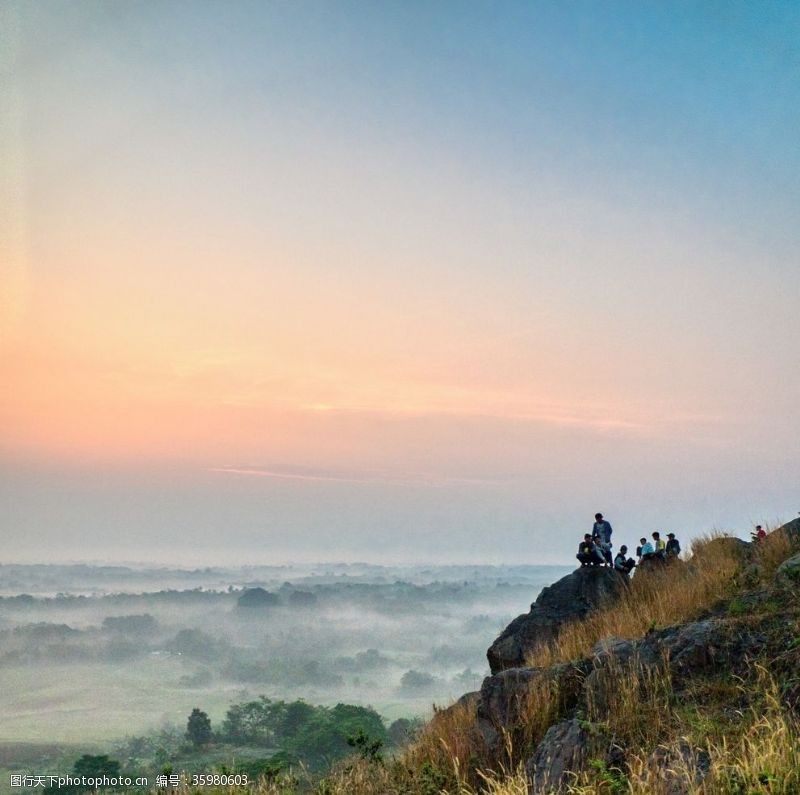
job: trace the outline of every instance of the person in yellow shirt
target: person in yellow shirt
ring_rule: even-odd
[[[660,533],[658,531],[654,531],[652,535],[655,554],[659,559],[666,559],[666,542],[660,537]]]

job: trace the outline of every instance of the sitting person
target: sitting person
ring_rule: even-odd
[[[656,557],[662,560],[666,559],[666,542],[660,537],[660,533],[655,530],[652,534],[654,548]]]
[[[622,545],[614,559],[614,569],[629,575],[636,564],[632,557],[626,559],[627,547],[628,546]]]
[[[579,548],[576,557],[580,562],[582,567],[587,566],[601,565],[604,561],[603,554],[593,539],[591,535],[587,533],[584,537],[583,541],[579,544]]]
[[[680,544],[674,533],[668,533],[668,539],[665,550],[667,558],[676,558],[680,555],[681,549]]]
[[[754,532],[751,533],[751,537],[754,542],[760,541],[764,539],[767,534],[761,525],[757,525]]]
[[[611,551],[613,545],[609,542],[605,541],[599,536],[593,536],[592,539],[607,565],[612,566],[613,564]]]
[[[655,547],[645,538],[640,538],[640,547],[637,547],[637,555],[640,563],[644,560],[652,559],[655,555]]]

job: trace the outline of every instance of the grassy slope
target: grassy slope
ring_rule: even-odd
[[[566,627],[552,646],[533,655],[528,664],[542,667],[589,658],[597,641],[613,636],[637,640],[649,631],[716,615],[731,638],[758,637],[732,668],[699,672],[676,686],[668,666],[609,665],[583,690],[569,714],[578,714],[586,730],[602,739],[599,746],[618,745],[626,762],[619,769],[600,761],[574,778],[573,793],[626,793],[650,795],[671,791],[712,795],[735,793],[780,793],[794,795],[800,791],[800,747],[796,709],[800,698],[800,615],[795,592],[775,585],[776,566],[798,550],[796,536],[779,530],[746,555],[736,543],[707,539],[695,544],[689,565],[670,568],[667,573],[635,577],[628,596],[584,621]],[[340,768],[329,779],[327,792],[371,795],[375,793],[470,793],[482,791],[502,795],[528,792],[522,766],[549,726],[561,718],[563,694],[546,685],[531,688],[521,722],[509,732],[509,742],[499,758],[488,756],[476,728],[475,709],[462,704],[438,714],[402,758],[380,768],[361,762]]]
[[[796,536],[777,530],[748,558],[742,557],[734,545],[705,541],[696,544],[690,566],[671,570],[667,576],[635,577],[628,597],[586,620],[565,628],[553,646],[531,656],[530,665],[545,666],[589,657],[596,641],[609,636],[636,638],[651,630],[714,615],[722,619],[731,637],[756,634],[760,639],[735,670],[720,670],[695,676],[677,692],[666,667],[661,670],[635,665],[605,671],[601,698],[592,698],[596,683],[578,707],[588,726],[623,747],[627,764],[624,770],[610,770],[601,765],[575,779],[574,793],[633,793],[656,795],[676,783],[682,793],[800,793],[800,748],[796,710],[800,661],[800,609],[794,592],[775,586],[774,572],[778,565],[797,551]],[[508,749],[503,759],[487,758],[474,728],[474,712],[464,707],[433,720],[407,759],[413,772],[427,765],[445,773],[444,788],[463,793],[481,790],[497,793],[526,792],[520,764],[528,757],[554,715],[557,692],[532,692],[523,731],[513,734],[525,747]],[[699,768],[710,770],[700,784]]]

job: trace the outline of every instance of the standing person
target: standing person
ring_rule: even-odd
[[[592,531],[592,536],[599,536],[602,541],[606,543],[611,543],[612,527],[610,523],[604,519],[602,512],[595,515],[595,520]]]
[[[669,533],[665,551],[667,558],[677,558],[681,551],[680,544],[674,533]]]
[[[609,522],[603,518],[602,512],[595,514],[595,520],[592,531],[592,534],[601,550],[606,561],[609,566],[613,565],[611,553],[612,545],[611,540],[612,528]]]

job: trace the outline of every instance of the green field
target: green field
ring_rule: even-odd
[[[188,688],[179,681],[187,670],[177,658],[146,658],[133,664],[112,665],[107,663],[0,668],[0,743],[103,743],[130,735],[145,733],[166,724],[183,726],[193,707],[200,707],[207,712],[215,725],[221,720],[230,704],[256,695],[262,690],[257,686],[246,688],[229,682],[217,681],[205,688]],[[429,714],[431,705],[425,696],[417,700],[401,699],[391,689],[387,689],[386,697],[371,705],[389,722],[399,717]],[[305,699],[311,703],[328,703],[332,699],[317,697],[312,693]],[[358,694],[355,690],[352,694],[355,704]]]
[[[95,743],[144,732],[167,723],[182,724],[193,707],[201,706],[215,719],[220,719],[229,705],[243,692],[241,687],[219,683],[208,689],[188,689],[178,682],[185,670],[180,661],[168,658],[147,658],[133,665],[73,664],[66,666],[0,668],[0,713],[4,717],[0,726],[0,742]]]

